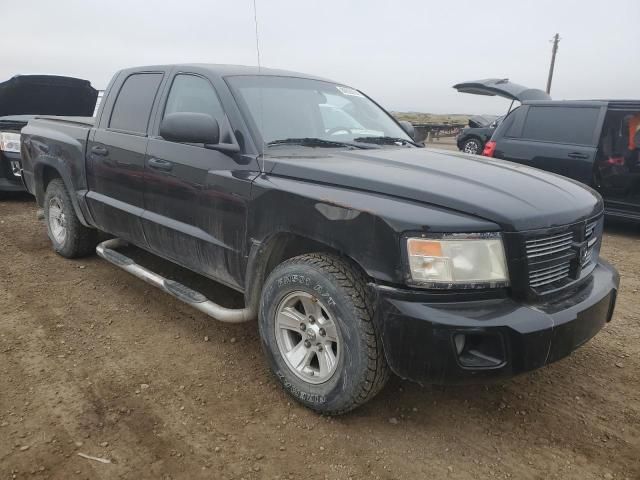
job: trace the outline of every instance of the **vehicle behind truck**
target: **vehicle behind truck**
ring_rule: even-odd
[[[596,101],[545,101],[527,102],[512,112],[494,134],[483,153],[487,156],[503,159],[556,173],[576,180],[597,190],[604,198],[607,216],[640,222],[640,101],[600,100]]]
[[[342,414],[368,401],[381,390],[391,373],[422,383],[480,382],[508,377],[540,367],[564,357],[593,337],[612,318],[619,281],[617,271],[600,256],[604,209],[601,197],[593,190],[561,177],[507,162],[422,148],[413,142],[410,131],[364,93],[346,85],[303,74],[262,68],[215,65],[170,65],[133,68],[117,72],[108,87],[95,118],[56,117],[32,119],[22,132],[22,157],[25,183],[44,209],[48,235],[55,251],[69,259],[97,252],[103,259],[221,321],[257,326],[267,361],[280,385],[301,404],[324,414]],[[141,266],[119,249],[134,245],[243,293],[244,308],[229,309],[189,287]],[[98,244],[99,231],[113,237]]]
[[[98,92],[91,86],[89,81],[75,78],[49,75],[18,75],[0,84],[0,191],[25,191],[21,178],[20,149],[20,130],[37,115],[92,115]]]

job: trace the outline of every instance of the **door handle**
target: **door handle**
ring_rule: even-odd
[[[98,145],[91,147],[91,152],[96,155],[101,156],[107,156],[109,152],[107,148],[103,146]]]
[[[173,163],[165,160],[155,158],[151,158],[148,162],[150,168],[151,168],[163,171],[171,171],[173,168]]]
[[[569,158],[580,159],[586,159],[590,157],[586,154],[581,153],[577,152],[571,152],[573,153],[569,153],[568,156]]]

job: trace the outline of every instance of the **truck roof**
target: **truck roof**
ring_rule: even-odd
[[[141,66],[124,69],[120,71],[130,73],[136,72],[158,70],[165,70],[173,68],[183,68],[186,70],[195,70],[206,71],[211,74],[221,77],[247,75],[281,76],[285,76],[310,79],[324,81],[328,81],[334,83],[341,83],[324,78],[299,72],[255,66],[224,64],[192,63],[187,63],[183,64],[175,64],[157,65]]]

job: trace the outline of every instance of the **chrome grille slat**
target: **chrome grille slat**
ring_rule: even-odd
[[[569,268],[570,264],[568,262],[560,265],[555,266],[537,270],[531,271],[529,276],[531,279],[535,279],[539,277],[565,269]]]
[[[567,264],[563,269],[545,274],[535,278],[536,279],[531,279],[531,284],[554,277],[561,277],[567,274],[568,274],[569,270],[570,270],[570,266]]]
[[[533,247],[527,247],[527,252],[532,253],[543,252],[546,250],[550,250],[554,248],[566,245],[571,245],[574,239],[570,238],[569,239],[555,242],[544,245],[540,245]]]
[[[527,240],[526,243],[527,247],[534,247],[539,245],[537,244],[548,244],[553,242],[566,240],[568,238],[573,238],[573,232],[566,233],[539,239]]]
[[[571,246],[571,242],[570,244],[560,246],[553,249],[527,255],[527,258],[531,259],[562,252],[569,250]]]
[[[561,276],[553,277],[540,281],[529,283],[533,287],[538,287],[553,283],[557,281],[561,280],[567,277],[568,275],[568,271],[567,273]]]

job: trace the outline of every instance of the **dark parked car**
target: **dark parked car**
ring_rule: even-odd
[[[494,134],[484,151],[485,156],[504,159],[556,173],[576,180],[595,189],[603,196],[607,215],[640,222],[640,162],[638,153],[640,148],[640,101],[604,101],[556,101],[528,102],[511,112]]]
[[[473,154],[481,154],[487,141],[489,141],[495,130],[504,117],[493,118],[484,116],[472,116],[468,122],[468,127],[466,127],[457,135],[456,140],[457,145],[460,150],[466,153]]]
[[[65,115],[92,116],[98,92],[92,88],[88,81],[75,78],[46,75],[18,75],[0,84],[0,191],[23,191],[24,187],[21,180],[20,151],[20,131],[34,115]]]
[[[489,96],[499,96],[511,100],[510,112],[515,101],[520,102],[530,100],[547,100],[551,98],[545,91],[534,89],[513,83],[506,79],[498,79],[494,78],[460,83],[453,86],[458,92]],[[465,153],[476,154],[481,154],[487,141],[489,140],[504,117],[504,115],[497,118],[488,119],[482,116],[474,116],[469,119],[469,126],[463,129],[456,138],[457,147]]]
[[[615,269],[599,257],[604,208],[599,194],[568,179],[502,161],[419,148],[394,118],[360,91],[345,85],[297,73],[237,66],[183,65],[134,68],[117,73],[110,84],[95,119],[49,118],[32,120],[22,131],[24,181],[44,209],[48,233],[55,251],[66,257],[86,256],[96,248],[98,230],[116,236],[97,245],[98,255],[219,320],[230,322],[258,321],[257,328],[272,371],[287,392],[304,405],[327,414],[345,413],[372,398],[385,384],[390,371],[415,381],[436,383],[479,382],[529,371],[564,357],[591,338],[611,319],[619,280]],[[130,243],[244,293],[245,308],[227,309],[184,285],[153,273],[116,249]]]

